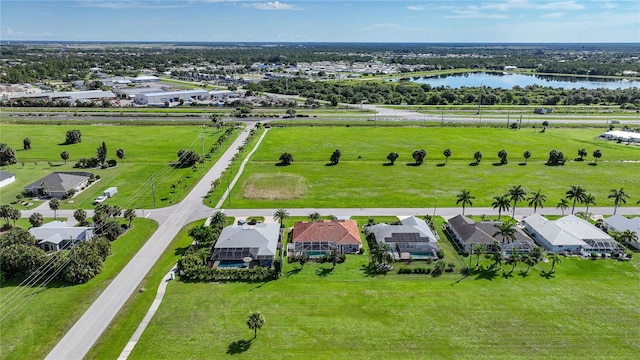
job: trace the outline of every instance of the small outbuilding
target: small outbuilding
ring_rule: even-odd
[[[0,172],[0,188],[1,188],[14,182],[16,181],[15,174],[14,174],[7,172]]]

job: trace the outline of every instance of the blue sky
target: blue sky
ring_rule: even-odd
[[[113,41],[293,42],[640,42],[640,0],[514,0],[366,1],[283,0],[273,1],[213,0],[79,0],[75,1],[61,0],[38,1],[32,0],[0,0],[0,40]]]

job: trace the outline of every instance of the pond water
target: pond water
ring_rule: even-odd
[[[571,89],[574,88],[584,88],[589,89],[604,88],[611,89],[640,87],[640,80],[620,79],[610,79],[587,77],[577,77],[546,75],[531,75],[508,73],[493,73],[478,72],[471,73],[444,75],[430,77],[410,78],[412,82],[423,84],[429,84],[433,87],[442,86],[447,86],[451,88],[472,87],[477,87],[484,86],[494,88],[510,89],[516,86],[524,87],[530,85],[538,85],[546,87]]]

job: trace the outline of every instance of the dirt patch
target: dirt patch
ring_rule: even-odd
[[[267,200],[287,200],[299,198],[303,195],[305,189],[303,177],[297,175],[287,174],[255,174],[246,181],[244,188],[244,198],[248,199]]]

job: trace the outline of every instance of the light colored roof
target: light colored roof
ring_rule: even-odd
[[[612,239],[611,237],[588,222],[584,220],[580,219],[573,215],[569,215],[561,218],[555,221],[551,221],[538,214],[534,214],[524,218],[524,222],[547,240],[552,246],[581,246],[588,247],[584,240],[593,239],[599,239],[608,240]]]
[[[40,188],[43,183],[46,185],[46,190],[49,192],[66,192],[74,188],[94,175],[87,172],[54,172],[25,187],[25,189]]]
[[[131,79],[131,81],[160,81],[160,78],[159,78],[155,76],[146,75],[142,75]]]
[[[625,217],[621,215],[614,215],[603,220],[608,227],[612,227],[619,231],[623,231],[628,230],[635,231],[640,237],[640,217],[635,217],[631,219]]]
[[[41,242],[50,242],[58,244],[60,241],[72,239],[87,240],[87,237],[91,237],[93,227],[71,227],[60,221],[52,221],[41,226],[29,229],[29,233]]]
[[[254,226],[249,226],[245,225],[241,226],[236,225],[224,227],[214,247],[215,249],[234,248],[245,248],[256,249],[255,253],[251,253],[256,258],[259,256],[275,256],[276,252],[280,226],[276,223],[261,223]]]
[[[15,176],[16,175],[8,172],[0,172],[0,181],[11,178]]]
[[[375,235],[376,241],[393,242],[438,242],[434,234],[424,220],[412,216],[401,220],[402,225],[390,225],[382,223],[370,227],[370,231]]]
[[[93,90],[88,90],[89,91],[53,92],[46,92],[34,94],[17,94],[10,97],[10,99],[29,98],[39,98],[62,99],[80,100],[87,99],[91,99],[114,98],[115,94],[111,91]]]
[[[361,241],[356,220],[324,220],[313,222],[295,222],[293,230],[293,242],[330,242],[342,245],[360,245]]]
[[[179,90],[181,91],[159,92],[155,92],[143,93],[139,95],[146,96],[170,96],[191,95],[201,95],[208,96],[209,92],[205,90]]]

